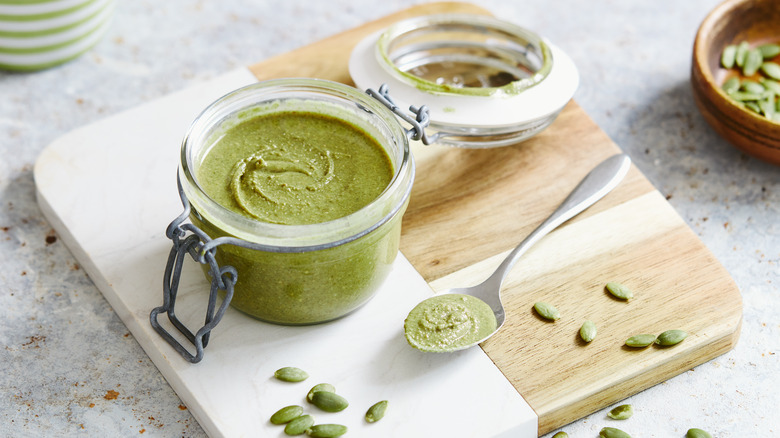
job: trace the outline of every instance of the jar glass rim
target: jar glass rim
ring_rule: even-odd
[[[289,78],[264,81],[237,89],[216,100],[201,112],[191,124],[183,140],[181,148],[179,173],[184,195],[196,211],[229,235],[249,242],[254,248],[272,252],[300,252],[324,249],[344,244],[364,236],[388,221],[402,209],[409,197],[414,176],[414,160],[409,148],[408,138],[392,112],[371,97],[357,89],[340,83],[320,79],[300,78]],[[195,175],[197,166],[194,160],[194,148],[206,142],[211,129],[223,123],[238,111],[268,102],[285,98],[316,101],[336,100],[345,106],[342,114],[347,115],[346,105],[354,106],[355,115],[347,120],[362,129],[368,128],[369,119],[386,137],[376,139],[385,149],[394,165],[394,173],[391,181],[379,196],[367,205],[353,213],[327,222],[299,225],[286,225],[262,222],[237,213],[218,203],[208,196],[198,183]]]
[[[512,23],[486,15],[456,14],[436,14],[409,18],[392,25],[380,34],[376,46],[377,57],[384,68],[393,75],[415,87],[434,93],[445,94],[485,96],[502,95],[514,95],[538,84],[546,78],[552,68],[553,60],[550,48],[538,34]],[[415,32],[429,32],[444,31],[449,26],[457,26],[460,32],[482,36],[490,31],[497,35],[506,35],[507,39],[511,38],[526,41],[524,48],[540,58],[542,64],[527,76],[496,87],[457,87],[430,81],[398,67],[391,53],[391,47],[405,37]],[[498,47],[496,40],[484,47]]]

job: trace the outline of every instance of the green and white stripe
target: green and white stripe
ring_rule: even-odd
[[[6,5],[0,4],[0,21],[40,21],[69,15],[87,7],[97,0],[61,0],[56,2],[20,5]]]
[[[8,19],[9,15],[0,18],[0,32],[7,34],[12,33],[16,35],[6,35],[23,37],[39,31],[44,31],[71,25],[92,16],[106,5],[110,1],[102,0],[79,0],[83,5],[75,10],[66,14],[49,17],[43,17],[35,20],[13,19]],[[68,0],[59,0],[63,2]]]
[[[56,3],[61,0],[0,0],[0,5],[28,5],[35,4],[52,3]]]
[[[0,0],[0,68],[21,71],[37,70],[54,66],[68,61],[79,56],[96,44],[106,32],[115,6],[115,0],[35,0],[34,4],[25,4],[32,16],[36,16],[39,20],[3,20],[8,17],[7,12],[14,8],[21,8],[21,5],[9,6],[7,2],[17,0]],[[39,7],[47,6],[47,11]]]

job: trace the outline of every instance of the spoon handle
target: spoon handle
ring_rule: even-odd
[[[511,251],[491,277],[502,282],[508,273],[520,257],[534,244],[547,234],[565,222],[578,214],[602,198],[619,184],[630,168],[631,162],[630,158],[624,154],[617,154],[607,159],[595,167],[574,189],[558,208],[538,227],[530,234],[516,247]]]

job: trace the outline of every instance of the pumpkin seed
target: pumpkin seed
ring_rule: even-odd
[[[387,399],[373,404],[367,411],[365,415],[365,420],[370,423],[378,421],[384,417],[388,403]]]
[[[625,300],[629,300],[634,297],[632,291],[625,286],[619,283],[615,282],[610,282],[606,284],[606,288],[614,297]]]
[[[776,94],[780,94],[780,82],[770,79],[762,78],[761,83],[767,90],[771,91]]]
[[[688,333],[682,330],[667,330],[659,335],[655,341],[656,344],[663,346],[670,346],[678,344],[688,336]]]
[[[701,429],[696,428],[692,428],[688,430],[686,434],[686,438],[712,438],[711,434]]]
[[[771,60],[780,55],[780,44],[774,43],[762,45],[752,49],[745,40],[736,45],[726,46],[722,52],[720,62],[723,67],[730,68],[735,65],[742,70],[743,75],[749,77],[759,72],[762,74],[757,81],[747,79],[740,81],[738,77],[731,77],[721,85],[722,90],[734,99],[738,105],[765,117],[771,121],[777,121],[780,117],[780,102],[777,98],[780,93],[780,63]]]
[[[270,423],[278,425],[287,423],[296,418],[302,415],[304,410],[303,407],[296,405],[290,405],[282,408],[275,413],[270,417]]]
[[[313,393],[311,403],[326,412],[338,412],[347,408],[349,404],[345,398],[333,392],[327,391],[317,391]]]
[[[562,431],[561,431],[559,432],[552,436],[552,438],[569,438],[569,436],[566,432]]]
[[[334,386],[330,384],[326,383],[321,383],[316,385],[311,388],[307,395],[307,401],[312,402],[313,393],[317,391],[324,391],[335,392],[336,391]]]
[[[755,101],[759,100],[763,97],[762,94],[743,92],[738,91],[730,94],[731,97],[738,101],[744,102],[747,101]]]
[[[746,41],[742,41],[737,47],[737,50],[735,56],[735,62],[738,67],[743,67],[749,47],[748,43]]]
[[[780,64],[772,62],[764,62],[760,67],[760,71],[770,78],[777,80],[780,80]]]
[[[292,436],[301,435],[307,431],[315,422],[315,418],[311,415],[302,415],[288,422],[284,430],[285,434]]]
[[[764,44],[758,47],[761,52],[764,59],[769,59],[773,58],[778,55],[780,55],[780,45],[776,44],[768,43],[770,44]]]
[[[615,420],[625,420],[629,418],[634,414],[632,405],[628,404],[624,404],[616,407],[611,410],[607,415],[611,418]]]
[[[587,319],[582,325],[579,331],[579,335],[584,342],[591,342],[595,337],[597,333],[597,329],[595,323]]]
[[[758,70],[761,66],[763,62],[763,57],[758,49],[751,49],[747,53],[742,70],[744,76],[748,77],[754,75]]]
[[[733,67],[735,62],[737,47],[736,45],[728,45],[723,51],[721,55],[721,65],[726,68],[729,69]]]
[[[766,89],[763,85],[758,82],[751,80],[743,80],[740,85],[740,89],[748,93],[752,93],[760,95],[766,91]]]
[[[548,303],[544,302],[537,302],[534,304],[534,308],[539,315],[545,319],[554,321],[560,319],[560,314],[558,310],[552,305]]]
[[[298,368],[294,367],[284,367],[279,369],[274,373],[274,377],[280,380],[288,382],[299,382],[304,380],[308,378],[308,373]]]
[[[761,114],[761,109],[757,103],[752,101],[748,101],[750,102],[745,102],[744,106],[748,109],[758,114]]]
[[[625,341],[625,345],[631,347],[646,347],[652,344],[656,340],[656,336],[652,334],[638,334],[640,335],[635,335],[629,338]]]
[[[724,82],[721,88],[728,94],[735,92],[739,89],[740,85],[740,81],[737,77],[733,77]]]
[[[758,104],[764,116],[771,120],[774,118],[775,112],[775,99],[774,94],[770,94],[767,98],[758,102]]]
[[[343,425],[337,424],[318,424],[310,427],[306,432],[310,437],[325,438],[334,438],[339,437],[347,433],[347,427]]]
[[[599,437],[604,438],[631,438],[629,434],[619,429],[610,427],[603,427],[599,433]]]

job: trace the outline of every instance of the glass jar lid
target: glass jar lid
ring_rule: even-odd
[[[360,89],[386,83],[399,107],[407,107],[413,103],[424,103],[430,110],[431,123],[428,130],[435,133],[438,143],[475,148],[502,146],[516,143],[539,133],[551,123],[575,93],[579,80],[577,70],[571,59],[562,51],[535,33],[511,23],[488,16],[457,14],[443,14],[416,17],[401,21],[362,40],[354,49],[349,64],[350,75]]]

